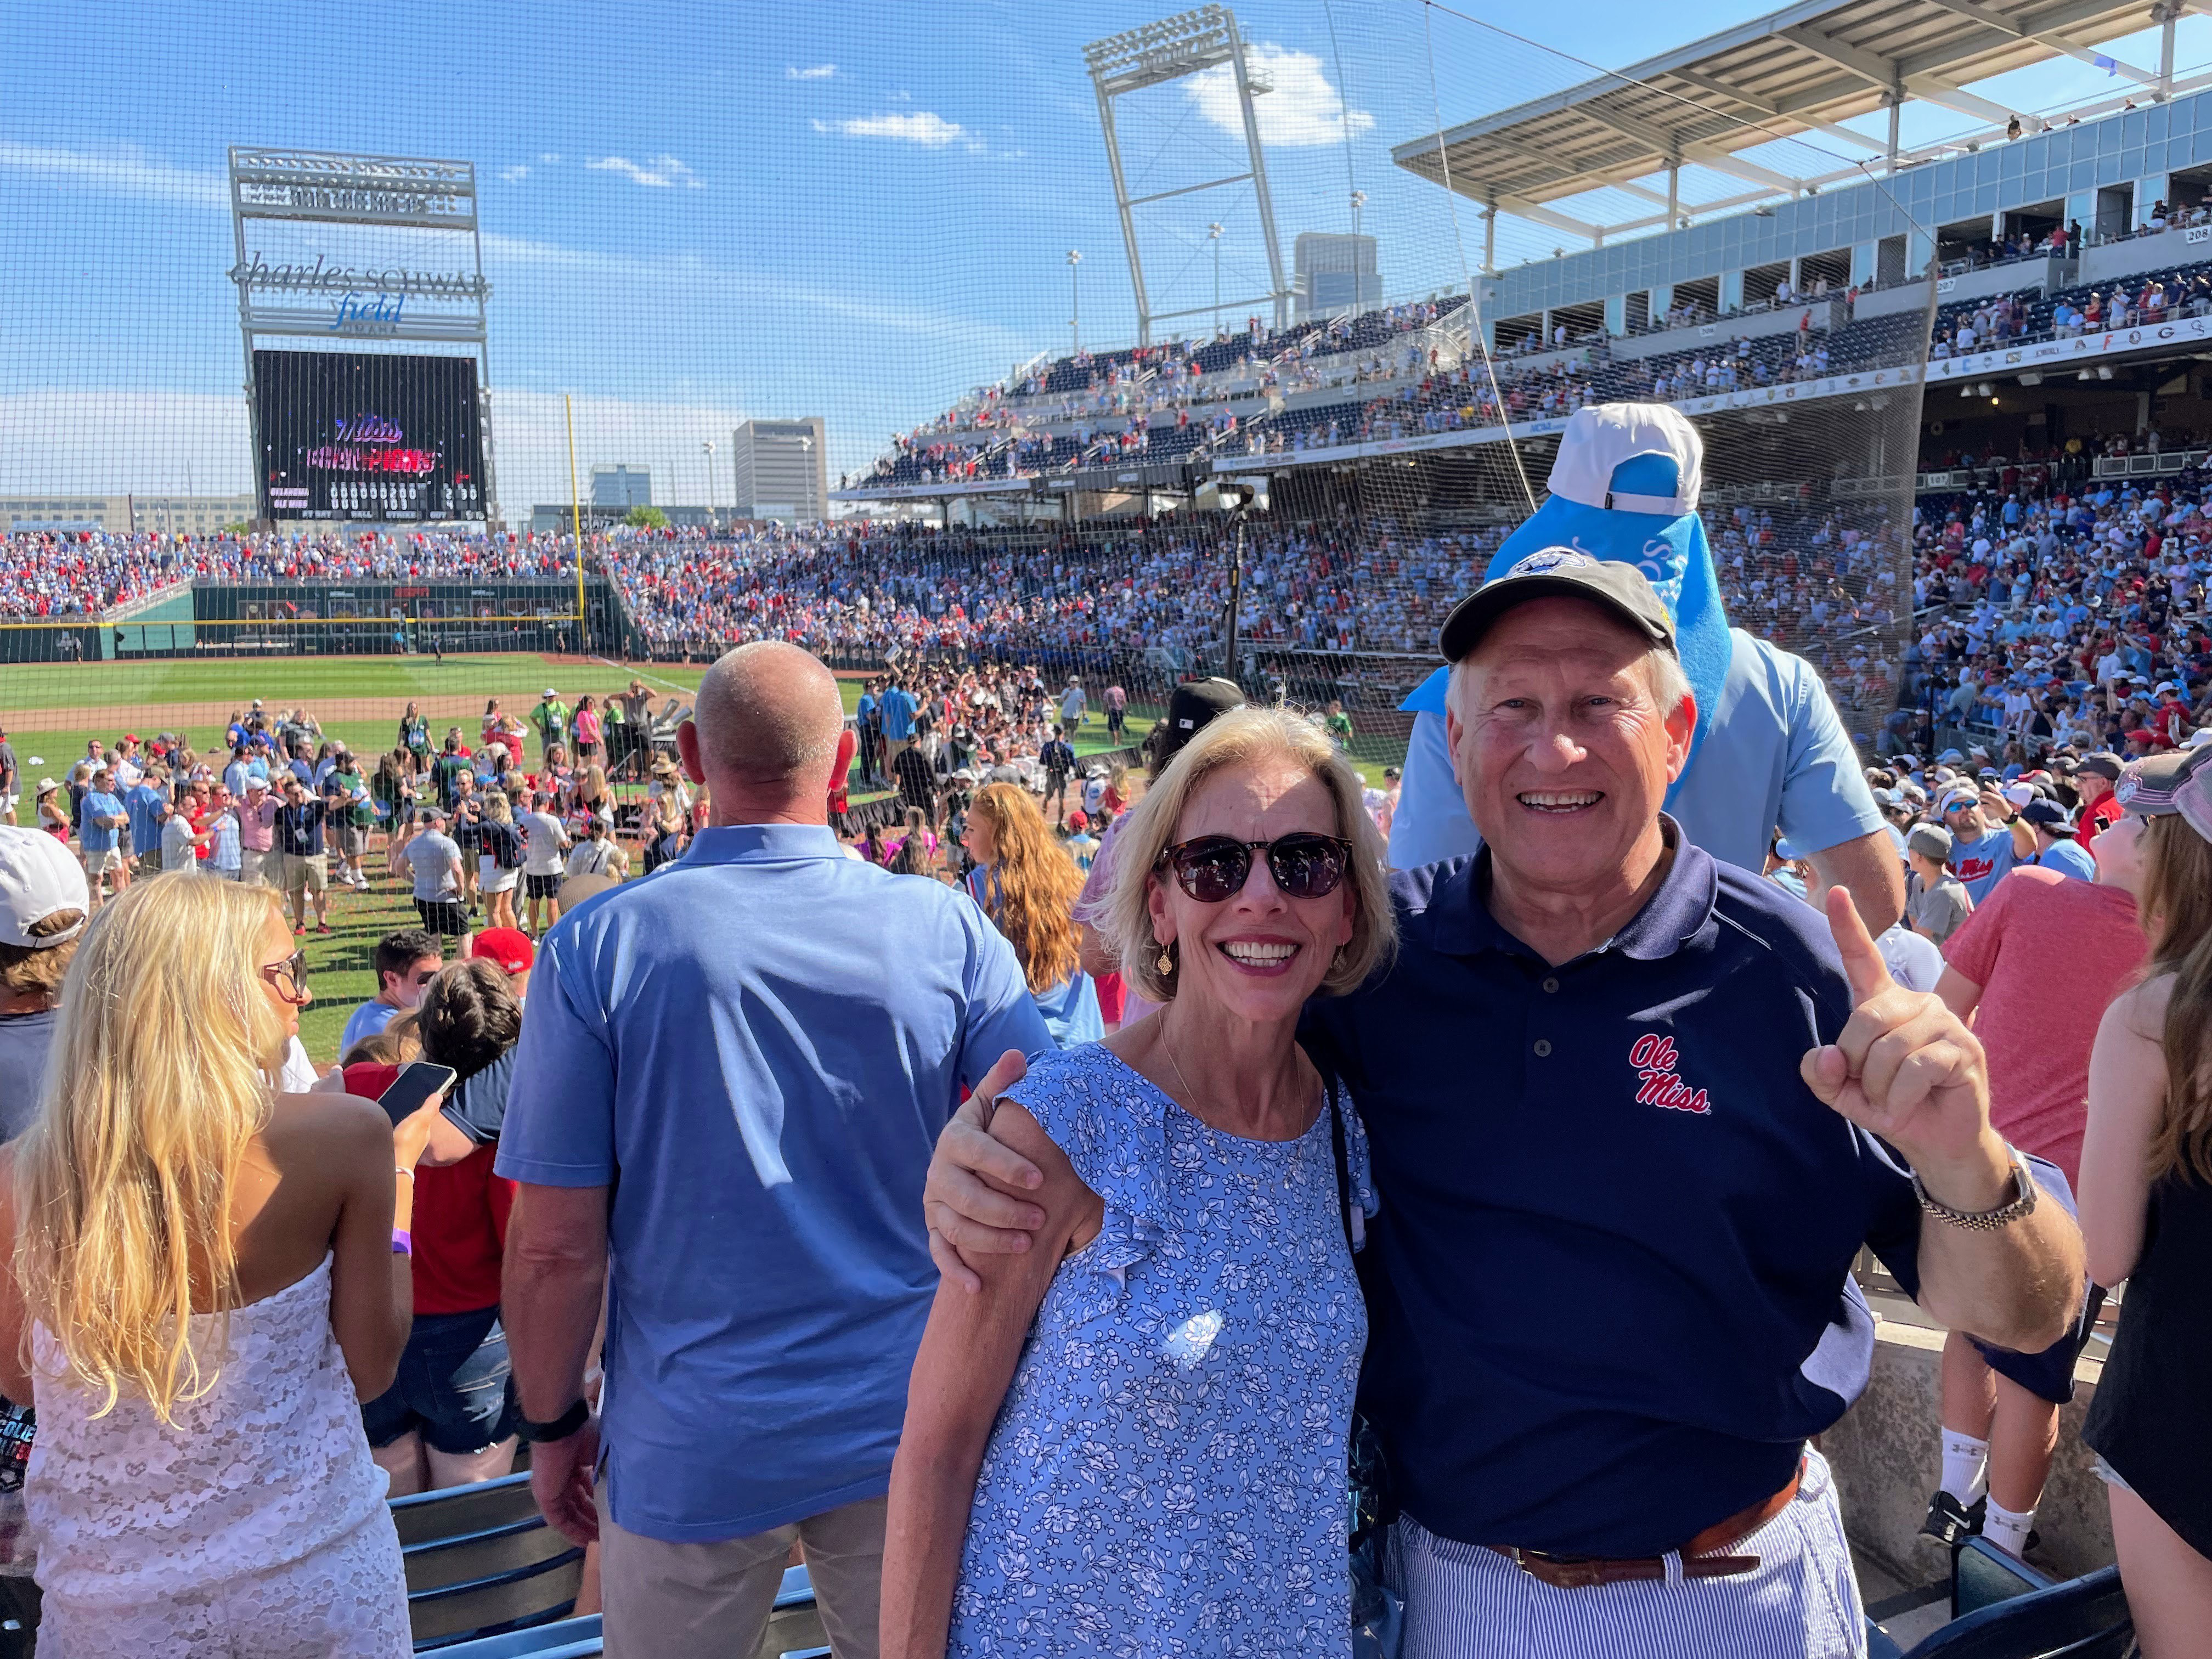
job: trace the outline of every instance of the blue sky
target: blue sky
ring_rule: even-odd
[[[0,304],[0,492],[246,489],[248,470],[223,169],[226,146],[249,143],[465,158],[478,166],[493,300],[490,354],[501,495],[511,509],[567,493],[559,395],[577,398],[579,461],[651,464],[660,500],[706,496],[705,441],[719,444],[715,492],[727,503],[726,432],[737,418],[821,413],[830,422],[832,471],[863,466],[889,434],[1070,335],[1067,249],[1081,249],[1082,336],[1094,344],[1131,338],[1134,313],[1083,44],[1164,14],[1171,6],[963,0],[898,5],[362,3],[312,8],[240,0],[222,9],[12,0],[8,35],[15,94],[0,105],[0,219],[10,258]],[[1356,186],[1394,296],[1457,285],[1481,246],[1474,210],[1389,166],[1392,144],[1588,76],[1571,52],[1619,65],[1765,9],[1729,2],[1684,13],[1608,0],[1565,9],[1460,7],[1537,41],[1527,46],[1414,0],[1276,0],[1236,9],[1278,88],[1260,103],[1284,260],[1298,230],[1346,230]],[[1256,218],[1243,191],[1186,196],[1148,216],[1145,254],[1160,309],[1211,303],[1213,264],[1206,225],[1219,220],[1224,299],[1266,287]],[[1156,189],[1236,170],[1233,103],[1186,83],[1121,105],[1132,171]],[[1996,83],[2008,101],[2040,110],[2120,88],[2070,61]],[[1573,245],[1553,230],[1506,222],[1501,263]],[[2212,20],[2182,24],[2184,69],[2212,59]],[[1908,141],[1966,128],[1967,117],[1917,110]],[[2137,64],[2156,58],[2147,36],[2114,50]],[[1838,164],[1796,146],[1795,172]],[[1734,187],[1692,179],[1692,196]]]

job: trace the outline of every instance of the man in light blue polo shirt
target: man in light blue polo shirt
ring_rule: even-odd
[[[1703,444],[1692,423],[1665,405],[1608,404],[1578,410],[1561,439],[1543,507],[1503,544],[1486,573],[1492,580],[1553,546],[1638,565],[1675,617],[1698,714],[1690,763],[1667,796],[1666,808],[1693,842],[1723,860],[1758,872],[1777,828],[1805,853],[1826,884],[1850,890],[1871,933],[1879,935],[1901,915],[1905,891],[1899,863],[1854,751],[1824,686],[1809,662],[1728,624],[1698,507]],[[1447,671],[1440,667],[1401,707],[1415,716],[1389,843],[1392,865],[1404,870],[1474,853],[1481,846],[1452,766],[1444,702]]]
[[[1052,1046],[1012,950],[957,889],[899,878],[846,857],[826,823],[828,786],[842,720],[835,679],[817,660],[789,644],[761,641],[729,653],[707,674],[678,744],[692,778],[709,784],[715,817],[683,857],[565,915],[540,946],[496,1167],[522,1185],[508,1235],[503,1311],[539,1501],[551,1523],[575,1540],[600,1539],[609,1650],[635,1659],[754,1650],[792,1543],[803,1540],[830,1638],[841,1656],[875,1653],[884,1504],[911,1365],[937,1284],[921,1217],[921,1185],[935,1136],[995,1059]],[[585,1420],[583,1375],[605,1285],[609,1288],[601,1424]]]
[[[146,875],[159,873],[163,868],[164,823],[170,815],[170,799],[166,772],[155,767],[146,771],[122,796],[130,824],[131,845],[137,863],[137,874]]]
[[[885,763],[887,769],[894,769],[899,754],[914,742],[917,702],[903,687],[900,676],[893,674],[879,700],[878,711],[885,742]]]

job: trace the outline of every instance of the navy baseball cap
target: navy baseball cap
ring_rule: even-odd
[[[2073,820],[2063,806],[2054,800],[2039,798],[2030,801],[2020,808],[2019,817],[2041,831],[2057,837],[2072,837],[2076,832]]]
[[[1549,547],[1528,555],[1456,605],[1441,629],[1440,647],[1447,660],[1456,663],[1470,653],[1499,618],[1517,605],[1544,597],[1571,597],[1592,600],[1605,607],[1631,629],[1671,653],[1677,651],[1674,622],[1656,589],[1638,567],[1624,561],[1600,560],[1571,547]]]

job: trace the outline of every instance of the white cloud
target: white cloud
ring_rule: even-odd
[[[509,183],[519,183],[528,177],[532,169],[527,164],[517,164],[502,169],[499,175],[501,180]]]
[[[686,163],[672,155],[665,155],[648,158],[643,166],[616,155],[586,161],[587,169],[617,173],[641,186],[704,188],[702,184]]]
[[[787,65],[786,72],[787,78],[794,81],[813,81],[830,79],[837,73],[835,64],[824,64],[805,68]]]
[[[1247,66],[1273,80],[1273,90],[1255,98],[1254,106],[1262,143],[1287,148],[1334,144],[1374,128],[1375,118],[1367,112],[1347,107],[1339,90],[1327,79],[1321,59],[1313,54],[1265,42],[1247,46]],[[1202,71],[1188,81],[1189,95],[1205,118],[1240,142],[1244,135],[1232,67],[1225,64]]]
[[[541,153],[537,159],[541,164],[552,165],[559,163],[562,158],[559,153]]]
[[[884,138],[937,149],[963,139],[971,139],[970,149],[979,147],[964,128],[931,112],[920,111],[910,113],[897,112],[850,118],[829,123],[817,118],[811,125],[817,133],[839,133],[853,138]]]
[[[179,202],[199,207],[226,209],[229,206],[228,185],[223,174],[186,170],[149,157],[133,146],[103,155],[0,141],[0,167],[135,197]]]

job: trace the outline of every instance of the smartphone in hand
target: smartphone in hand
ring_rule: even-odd
[[[432,1097],[451,1088],[459,1076],[454,1068],[417,1060],[405,1066],[379,1099],[395,1127],[422,1108]]]

